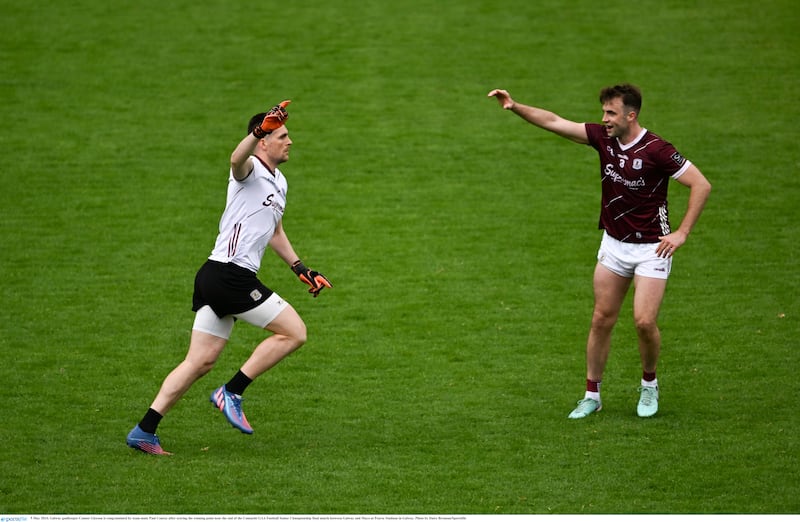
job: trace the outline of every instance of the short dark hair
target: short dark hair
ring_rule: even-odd
[[[252,133],[254,129],[262,123],[267,114],[268,113],[264,112],[255,115],[251,118],[248,124],[248,134]],[[265,133],[268,134],[270,133]]]
[[[642,97],[640,89],[634,85],[626,83],[603,88],[600,92],[600,103],[605,103],[616,98],[621,98],[624,105],[638,114],[640,111],[642,103]]]

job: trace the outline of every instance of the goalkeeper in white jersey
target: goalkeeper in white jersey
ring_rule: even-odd
[[[289,266],[315,297],[331,283],[325,276],[306,267],[295,252],[282,226],[282,219],[286,203],[287,183],[278,166],[288,160],[292,142],[285,124],[289,101],[284,101],[267,112],[255,115],[250,121],[247,134],[232,153],[226,207],[220,220],[219,232],[212,253],[196,275],[192,309],[196,312],[188,353],[185,359],[166,377],[156,397],[142,419],[129,433],[126,440],[128,446],[150,454],[169,455],[161,446],[156,430],[163,417],[197,380],[211,370],[229,339],[236,318],[271,332],[255,349],[237,373],[229,381],[212,392],[210,398],[212,405],[220,410],[231,425],[243,433],[252,434],[253,430],[242,410],[242,395],[250,383],[306,342],[306,326],[294,308],[256,278],[267,245]]]

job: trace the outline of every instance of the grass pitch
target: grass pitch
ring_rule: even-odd
[[[800,47],[797,9],[787,0],[695,4],[676,0],[638,4],[635,14],[587,2],[360,2],[260,3],[144,1],[129,5],[83,0],[69,3],[0,1],[0,65],[2,249],[0,256],[0,379],[6,391],[0,433],[0,513],[798,513],[797,436],[798,240]],[[599,195],[595,153],[527,125],[484,96],[493,87],[507,88],[517,99],[583,122],[599,119],[598,89],[623,80],[644,89],[643,124],[670,140],[708,176],[715,189],[695,232],[677,257],[662,311],[661,411],[646,421],[635,417],[639,364],[629,305],[619,322],[604,383],[604,411],[578,423],[565,418],[582,392]],[[191,324],[192,276],[210,251],[223,203],[229,154],[243,134],[249,115],[291,97],[292,160],[283,169],[291,184],[284,226],[303,260],[332,278],[335,288],[314,301],[282,262],[268,252],[260,276],[299,310],[309,326],[309,344],[251,386],[244,406],[257,434],[248,438],[229,428],[206,396],[237,369],[261,334],[240,324],[214,371],[196,385],[162,423],[159,433],[171,459],[135,454],[124,445],[124,436],[146,409],[164,376],[185,354]],[[676,185],[671,192],[672,221],[678,223],[688,193]]]

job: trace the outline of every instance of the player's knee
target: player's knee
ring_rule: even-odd
[[[601,310],[596,309],[593,313],[591,325],[593,329],[598,330],[608,330],[612,329],[615,324],[617,320],[618,314],[611,314]]]
[[[647,317],[635,317],[634,320],[636,329],[640,336],[648,337],[658,333],[658,329],[657,322],[655,318]]]
[[[286,334],[290,339],[297,349],[307,341],[307,329],[305,323],[299,315],[295,315],[294,319],[290,322],[286,332]]]
[[[305,325],[301,320],[298,323],[280,333],[276,333],[275,336],[279,337],[289,348],[290,352],[299,348],[305,344],[307,340],[307,330]]]
[[[297,327],[292,333],[292,341],[296,344],[296,348],[298,348],[305,344],[307,340],[307,329],[305,324],[301,321]]]
[[[195,379],[197,379],[209,373],[213,368],[216,362],[216,358],[204,357],[192,357],[186,359],[185,363],[188,364]]]
[[[207,374],[212,370],[215,364],[214,362],[204,362],[203,365],[198,368],[199,373],[199,377],[205,376]]]

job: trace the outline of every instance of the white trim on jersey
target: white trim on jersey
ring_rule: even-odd
[[[622,151],[626,151],[638,144],[639,142],[645,135],[648,132],[646,128],[642,128],[640,134],[633,140],[627,144],[621,143],[618,137],[616,138],[618,145]],[[646,143],[641,148],[645,147],[650,143]],[[639,149],[635,152],[639,152]]]
[[[639,143],[648,132],[648,128],[642,128],[640,134],[632,141],[626,145],[624,145],[616,138],[619,146],[622,151],[626,151],[639,144]],[[671,175],[672,179],[677,179],[686,172],[686,171],[692,163],[687,158],[684,164],[678,171]],[[650,141],[641,145],[640,147],[633,151],[636,155],[638,153],[652,143],[663,141],[660,137]]]
[[[692,162],[691,161],[687,159],[682,167],[677,172],[672,175],[672,178],[677,180],[677,179],[685,173],[692,164]]]

